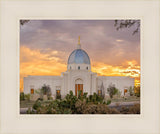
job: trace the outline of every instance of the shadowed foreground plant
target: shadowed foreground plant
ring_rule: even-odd
[[[108,105],[109,104],[111,103],[111,100],[107,100],[107,102],[105,102],[103,98],[99,96],[95,93],[93,95],[89,95],[87,98],[87,93],[85,93],[82,95],[78,96],[78,97],[74,95],[72,91],[70,91],[70,93],[66,95],[67,96],[63,99],[60,99],[43,101],[37,100],[33,106],[33,109],[28,109],[28,114],[35,114],[33,113],[40,114],[121,114],[119,113],[128,114],[133,114],[140,113],[140,107],[138,104],[131,107],[130,108],[124,107],[121,108],[120,111],[114,108],[109,108]]]
[[[140,104],[134,104],[133,106],[129,108],[129,113],[132,114],[140,114]]]
[[[133,106],[129,107],[124,107],[126,106],[121,107],[120,112],[120,113],[125,114],[140,114],[140,104],[134,104]]]

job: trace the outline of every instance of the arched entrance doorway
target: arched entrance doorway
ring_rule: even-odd
[[[82,79],[79,78],[75,80],[75,95],[77,96],[78,95],[78,91],[81,91],[81,95],[83,95],[83,83]]]

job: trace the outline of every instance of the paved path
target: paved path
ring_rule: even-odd
[[[26,114],[28,109],[29,108],[20,108],[20,114]]]
[[[140,101],[136,101],[132,102],[113,102],[109,105],[107,106],[111,108],[116,108],[117,110],[122,109],[120,108],[124,106],[129,108],[130,107],[134,105],[135,104],[140,104]]]
[[[112,103],[108,106],[120,106],[133,105],[138,103],[139,105],[140,103],[140,101],[134,101],[130,102],[110,102]]]

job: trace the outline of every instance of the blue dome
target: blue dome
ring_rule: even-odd
[[[72,63],[81,64],[90,64],[90,60],[88,55],[84,50],[80,49],[77,49],[73,51],[70,55],[68,60],[68,64],[74,64]]]

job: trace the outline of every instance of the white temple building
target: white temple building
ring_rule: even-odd
[[[75,95],[77,95],[80,89],[83,93],[86,92],[90,95],[94,93],[100,93],[104,95],[107,95],[107,89],[110,84],[114,84],[116,88],[120,91],[123,97],[129,88],[134,86],[134,78],[132,78],[128,76],[98,76],[97,73],[91,71],[91,64],[90,59],[87,53],[81,48],[80,39],[79,40],[77,46],[77,47],[70,55],[68,59],[67,70],[66,72],[62,72],[60,76],[32,76],[30,75],[26,77],[24,77],[24,93],[26,94],[30,93],[31,94],[35,94],[35,90],[42,88],[43,85],[49,85],[51,89],[52,96],[56,97],[57,92],[61,94],[62,98],[72,90]]]

